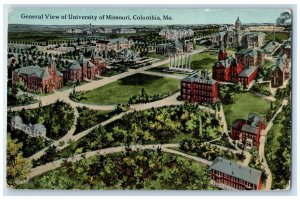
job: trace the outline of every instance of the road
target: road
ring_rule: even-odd
[[[259,147],[258,152],[258,158],[262,165],[262,166],[266,172],[267,176],[265,190],[271,190],[272,182],[272,174],[268,165],[267,161],[265,157],[265,145],[268,132],[269,132],[273,125],[273,122],[277,115],[282,111],[283,107],[283,106],[287,105],[288,101],[287,100],[283,100],[282,104],[275,114],[274,115],[268,124],[268,126],[263,130],[261,134]]]

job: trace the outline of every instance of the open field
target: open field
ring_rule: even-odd
[[[226,120],[229,127],[233,121],[240,118],[241,119],[246,119],[248,115],[248,113],[254,113],[262,115],[265,115],[267,110],[270,106],[270,102],[267,100],[262,99],[248,92],[244,93],[236,94],[237,99],[235,103],[234,104],[224,105],[224,114],[225,112]]]
[[[146,93],[150,95],[166,93],[167,92],[175,92],[179,90],[179,80],[175,79],[159,77],[150,75],[140,74],[137,74],[130,76],[104,86],[85,93],[84,95],[85,99],[80,102],[85,103],[103,105],[109,105],[123,103],[128,101],[131,96],[136,95],[141,93],[142,88],[144,88]]]
[[[283,40],[287,40],[289,37],[290,36],[286,33],[284,33],[278,32],[280,33],[275,33],[275,41],[280,42],[280,44]],[[265,37],[266,43],[272,41],[273,39],[273,33],[271,33],[265,36],[267,37],[266,38]]]

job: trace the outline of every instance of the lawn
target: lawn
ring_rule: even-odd
[[[248,92],[244,93],[236,94],[237,98],[235,104],[223,105],[227,123],[229,127],[233,121],[240,118],[241,119],[246,119],[248,115],[248,113],[254,113],[262,115],[265,115],[267,110],[270,106],[270,102],[267,100],[262,99]]]
[[[275,63],[273,61],[269,60],[266,59],[264,63],[263,68],[270,69],[268,68],[272,68],[270,67]]]
[[[144,88],[146,93],[150,95],[160,94],[170,92],[175,92],[179,90],[180,83],[179,85],[180,80],[149,75],[141,74],[134,74],[136,75],[129,76],[99,88],[86,92],[83,96],[87,98],[81,101],[82,103],[102,105],[111,105],[115,104],[124,103],[128,101],[131,96],[141,93],[142,88]]]
[[[272,152],[275,153],[279,147],[280,145],[280,144],[277,139],[278,139],[278,137],[282,135],[282,130],[280,129],[282,129],[284,125],[283,126],[284,116],[280,121],[280,122],[273,125],[270,131],[271,132],[273,132],[274,136],[272,139],[271,144]]]
[[[287,40],[289,37],[290,36],[286,33],[283,33],[279,32],[280,33],[275,33],[275,41],[280,42],[280,44],[283,40]],[[266,43],[272,41],[273,39],[273,33],[269,33],[271,34],[266,35]]]
[[[213,65],[217,60],[217,55],[213,54],[212,54],[209,52],[200,52],[202,53],[195,54],[191,56],[191,67],[192,69],[196,69],[200,70],[202,69],[206,69],[210,71],[211,71]]]
[[[168,57],[161,54],[151,53],[149,53],[145,56],[153,58],[158,58],[159,60],[163,60],[168,58]]]

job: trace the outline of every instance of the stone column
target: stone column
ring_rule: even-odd
[[[181,63],[180,68],[183,69],[183,58],[182,60],[183,55],[181,55]]]

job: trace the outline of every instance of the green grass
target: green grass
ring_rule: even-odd
[[[278,137],[282,135],[282,129],[284,126],[282,122],[284,121],[284,116],[280,121],[279,123],[273,125],[273,126],[270,131],[271,132],[273,132],[274,136],[271,142],[272,152],[275,153],[280,146],[280,144],[277,139],[278,139]]]
[[[191,67],[192,69],[196,69],[200,70],[202,69],[206,69],[210,71],[211,71],[212,67],[212,66],[217,60],[217,55],[213,54],[210,54],[210,52],[200,52],[202,53],[195,54],[191,56]]]
[[[176,137],[172,139],[167,143],[178,143],[185,139],[189,139],[193,138],[193,135],[191,134],[179,134],[175,136]]]
[[[267,69],[271,68],[271,66],[275,63],[273,61],[269,60],[266,59],[264,64],[263,67],[263,68],[267,68]]]
[[[275,41],[280,42],[284,41],[282,40],[287,40],[289,37],[290,36],[286,33],[278,32],[280,33],[275,33]],[[266,43],[272,41],[273,39],[273,33],[271,33],[265,36],[267,37],[266,38],[265,37]]]
[[[238,119],[246,119],[248,115],[248,113],[254,113],[262,115],[265,115],[267,110],[270,106],[270,102],[267,100],[262,99],[248,92],[244,93],[236,94],[237,98],[235,103],[233,104],[227,105],[223,105],[226,118],[226,120],[229,127],[234,120]]]
[[[169,58],[161,54],[151,53],[149,53],[145,56],[153,58],[158,58],[159,60],[163,60]]]
[[[149,75],[141,74],[136,74],[119,80],[99,88],[89,91],[84,94],[85,99],[80,102],[85,103],[103,105],[109,105],[127,102],[131,96],[141,93],[143,87],[147,93],[147,94],[151,95],[164,93],[169,92],[175,92],[179,90],[180,83],[179,85],[180,80]]]

